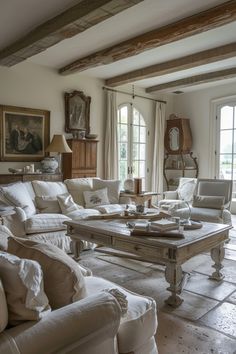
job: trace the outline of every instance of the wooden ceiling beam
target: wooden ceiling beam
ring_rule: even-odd
[[[63,40],[74,36],[118,13],[144,0],[80,0],[77,4],[37,27],[20,39],[0,51],[0,65],[7,66],[12,66],[34,55],[46,50],[48,48]]]
[[[178,89],[178,90],[185,87],[194,86],[201,84],[217,81],[228,79],[236,77],[236,68],[229,68],[231,69],[227,69],[198,75],[185,78],[161,84],[146,88],[145,90],[147,93],[151,93],[159,91],[167,90],[172,89]]]
[[[204,65],[222,60],[231,58],[236,56],[236,42],[219,47],[214,48],[176,59],[136,70],[110,78],[105,81],[105,85],[110,87],[114,87],[153,77],[160,76],[196,67],[202,65]]]
[[[101,65],[109,64],[141,53],[147,50],[150,50],[166,44],[186,38],[215,28],[227,24],[236,20],[236,0],[232,0],[215,7],[199,13],[180,20],[176,22],[143,34],[101,50],[90,55],[79,59],[65,66],[59,70],[59,74],[69,74],[77,71],[81,71]]]

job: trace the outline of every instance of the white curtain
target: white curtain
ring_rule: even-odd
[[[152,191],[160,193],[164,192],[163,191],[163,175],[164,153],[164,144],[165,124],[166,117],[165,116],[166,106],[164,103],[156,102],[155,112],[154,129],[154,151],[153,158],[152,181]]]
[[[117,110],[116,97],[116,93],[108,90],[106,91],[107,97],[107,111],[106,120],[105,143],[105,179],[118,179],[118,148],[117,125]]]

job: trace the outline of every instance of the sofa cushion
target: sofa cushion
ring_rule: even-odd
[[[84,193],[85,207],[87,208],[91,208],[95,207],[99,205],[105,205],[109,204],[109,201],[107,192],[107,188],[105,188],[101,189],[92,191],[85,191]]]
[[[193,201],[192,205],[193,207],[206,208],[217,209],[221,209],[224,207],[225,197],[221,196],[202,196],[196,195],[193,197]]]
[[[93,187],[93,179],[91,178],[77,178],[73,179],[66,179],[64,182],[66,185],[69,192],[72,195],[74,202],[82,206],[84,206],[84,197],[83,192],[86,191],[91,191]]]
[[[44,213],[46,214],[38,214],[34,215],[26,220],[25,221],[25,230],[26,234],[31,234],[43,232],[50,232],[54,231],[65,230],[67,226],[62,223],[70,218],[66,216],[61,214],[54,214],[50,213],[48,214]]]
[[[5,251],[7,250],[8,244],[8,238],[9,236],[13,236],[12,232],[5,226],[4,225],[0,225],[0,250]]]
[[[77,209],[79,210],[75,210],[67,214],[67,217],[71,218],[73,220],[80,220],[85,219],[91,216],[101,215],[100,214],[100,212],[98,210],[94,209]]]
[[[121,318],[121,322],[118,333],[118,345],[120,353],[135,352],[135,349],[139,348],[142,344],[148,341],[156,332],[157,327],[156,304],[154,300],[150,298],[135,294],[111,282],[101,278],[92,276],[88,277],[85,277],[85,280],[88,296],[95,292],[113,289],[116,288],[124,294],[128,302],[128,312]]]
[[[62,307],[79,300],[86,296],[86,290],[83,276],[77,263],[64,252],[55,246],[39,242],[23,239],[9,238],[8,247],[8,251],[18,256],[18,257],[30,259],[37,261],[41,265],[44,276],[44,287],[52,309],[54,309]]]
[[[121,185],[121,181],[119,180],[110,180],[94,179],[93,182],[93,189],[96,190],[100,189],[107,188],[108,194],[109,203],[113,204],[117,204],[119,203],[120,189]]]
[[[79,209],[83,209],[83,207],[75,203],[72,196],[68,193],[63,194],[59,195],[58,194],[57,198],[62,214],[66,215],[69,213]]]
[[[0,315],[0,333],[5,329],[8,323],[8,311],[6,298],[5,293],[1,279],[0,280]]]
[[[1,190],[3,191],[4,195],[6,198],[8,200],[16,206],[19,207],[23,208],[28,218],[36,213],[36,209],[31,197],[26,187],[23,182],[19,182],[17,183],[6,186],[1,186]]]
[[[33,260],[25,259],[21,259],[14,255],[4,252],[0,252],[0,274],[5,292],[8,306],[9,323],[12,325],[16,325],[20,322],[28,320],[37,320],[46,315],[51,311],[46,294],[45,294],[43,286],[43,275],[42,270],[39,264]]]
[[[62,182],[56,182],[36,181],[32,181],[32,183],[36,196],[49,196],[54,197],[60,194],[67,193],[68,191],[66,185]]]
[[[61,209],[57,199],[55,196],[36,196],[35,199],[36,206],[40,213],[61,213]]]

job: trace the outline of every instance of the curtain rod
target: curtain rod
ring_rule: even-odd
[[[133,98],[137,97],[153,101],[162,103],[167,104],[167,102],[162,100],[158,100],[153,98],[146,97],[141,95],[134,94],[119,90],[114,89],[104,86],[103,85],[103,90],[107,90],[110,91],[124,94],[132,96]]]

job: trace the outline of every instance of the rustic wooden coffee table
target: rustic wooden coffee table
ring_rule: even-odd
[[[175,238],[142,236],[130,236],[130,230],[126,225],[126,220],[118,219],[110,219],[106,220],[96,220],[66,221],[68,233],[66,234],[71,237],[74,247],[75,256],[79,257],[78,250],[78,246],[81,240],[85,240],[139,256],[143,260],[147,260],[152,262],[166,265],[165,274],[166,281],[171,285],[167,289],[172,293],[166,301],[166,303],[174,307],[179,306],[183,300],[180,296],[182,290],[184,277],[181,266],[185,261],[202,252],[211,251],[211,257],[214,262],[213,268],[216,269],[209,278],[218,281],[223,280],[223,275],[220,270],[223,268],[222,261],[224,257],[224,243],[228,238],[228,233],[232,226],[212,223],[203,223],[202,228],[194,230],[188,230],[184,231],[184,238],[180,239]]]

